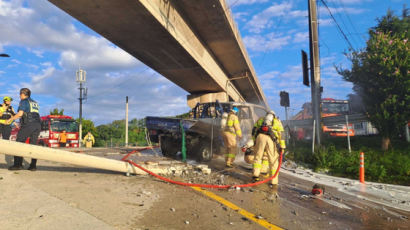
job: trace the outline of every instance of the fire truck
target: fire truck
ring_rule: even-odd
[[[38,141],[39,145],[50,147],[59,147],[58,138],[61,132],[65,129],[67,136],[67,142],[66,147],[78,147],[79,143],[79,137],[78,124],[72,117],[63,115],[50,115],[41,117],[41,130]]]
[[[41,119],[41,132],[40,132],[37,144],[42,146],[51,147],[59,147],[58,138],[61,132],[64,130],[66,131],[67,137],[66,147],[78,147],[79,142],[78,139],[79,139],[78,124],[72,117],[63,115],[50,115],[46,116],[42,116]],[[16,137],[19,130],[14,124],[13,127],[10,139],[14,141],[16,140]],[[26,142],[29,143],[29,137]]]
[[[323,98],[321,104],[322,112],[321,114],[322,118],[328,117],[332,117],[346,115],[350,114],[350,109],[348,100],[338,100],[331,98]],[[347,128],[345,122],[340,124],[331,125],[329,126],[323,125],[323,133],[332,136],[347,136]],[[311,103],[306,103],[302,106],[302,110],[291,119],[296,120],[312,119],[312,108]],[[307,130],[306,128],[299,128],[297,135],[299,139],[306,138],[306,135],[311,135],[311,130]],[[355,134],[354,129],[352,124],[348,124],[349,128],[349,136],[354,136]]]

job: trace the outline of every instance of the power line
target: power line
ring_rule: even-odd
[[[321,1],[328,11],[331,17],[335,23],[337,27],[339,30],[339,31],[343,36],[345,40],[348,44],[351,50],[355,51],[355,49],[353,47],[351,43],[342,29],[336,20],[329,8],[324,0],[321,0]]]
[[[339,18],[339,24],[341,21],[341,25],[343,25],[345,29],[347,35],[350,35],[348,23],[346,21],[345,17],[342,15],[343,11],[345,12],[346,14],[346,11],[336,0],[334,1],[329,2],[329,6],[332,2],[335,10],[334,13],[335,15],[335,19],[337,15]],[[357,47],[359,46],[355,37],[349,36],[350,39],[353,45],[354,44],[356,48]],[[339,9],[344,10],[339,12]],[[341,0],[338,0],[339,1]]]
[[[342,2],[344,1],[338,0],[339,4],[342,8],[344,13],[355,33],[356,37],[358,37],[359,43],[362,42],[366,43],[365,42],[365,38],[364,40],[363,37],[356,35],[359,34],[347,11],[344,3]],[[353,35],[353,33],[349,33],[351,35]]]

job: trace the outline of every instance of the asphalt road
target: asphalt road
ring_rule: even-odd
[[[271,189],[265,184],[250,189],[232,190],[206,189],[214,195],[209,195],[191,188],[173,185],[148,176],[135,176],[127,177],[123,174],[100,170],[83,168],[44,161],[39,161],[38,171],[34,172],[25,170],[13,172],[7,170],[7,163],[4,157],[0,157],[0,225],[2,229],[269,229],[273,226],[285,229],[408,229],[410,213],[387,207],[350,196],[328,187],[323,197],[319,198],[309,195],[313,184],[289,175],[279,174],[279,200],[271,200]],[[250,179],[250,171],[240,166],[227,170],[223,169],[223,158],[216,158],[208,164],[214,169],[212,175],[191,174],[184,177],[173,177],[173,179],[204,183],[220,183],[222,177],[224,183],[248,183]],[[122,157],[121,150],[100,149],[92,152],[91,154],[118,159]],[[144,155],[144,160],[164,160],[164,158]],[[134,160],[139,159],[134,155]]]

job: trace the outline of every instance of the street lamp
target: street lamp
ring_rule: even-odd
[[[0,57],[11,57],[7,54],[3,53],[1,55],[0,53]]]
[[[82,139],[82,104],[84,99],[83,96],[83,89],[84,91],[83,85],[86,81],[86,71],[79,68],[80,69],[76,71],[76,82],[80,84],[80,88],[79,107],[79,141],[78,146],[81,147]]]

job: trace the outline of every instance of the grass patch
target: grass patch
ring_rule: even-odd
[[[393,149],[386,151],[381,151],[381,137],[373,136],[371,137],[351,137],[352,152],[348,153],[346,138],[329,138],[324,140],[322,148],[317,149],[312,155],[311,142],[299,141],[294,144],[289,146],[290,153],[289,158],[310,168],[316,171],[325,171],[332,175],[351,178],[358,179],[359,175],[359,156],[360,152],[365,152],[365,177],[366,181],[370,181],[403,185],[410,186],[410,146],[407,142],[400,140],[392,140]]]

